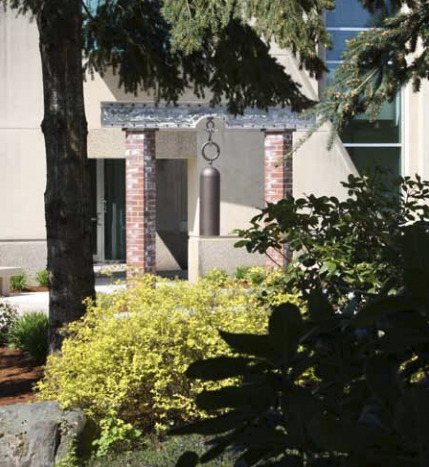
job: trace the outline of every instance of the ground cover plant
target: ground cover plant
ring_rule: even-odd
[[[284,276],[288,290],[296,289],[306,296],[317,287],[324,290],[334,306],[342,305],[349,292],[354,294],[354,300],[349,306],[357,306],[386,287],[391,289],[398,288],[403,266],[400,253],[403,227],[409,223],[429,221],[429,207],[426,202],[429,197],[429,183],[420,178],[400,177],[393,180],[382,173],[376,172],[371,176],[358,177],[351,175],[343,184],[349,196],[343,201],[333,197],[311,195],[301,198],[288,197],[274,204],[270,204],[251,220],[252,227],[238,232],[243,239],[236,244],[252,252],[266,253],[270,247],[282,251],[285,244],[295,255],[294,260],[286,268]]]
[[[39,286],[44,287],[48,287],[49,283],[49,273],[47,269],[41,269],[43,270],[38,271],[35,276]]]
[[[216,388],[218,384],[195,382],[185,377],[184,372],[191,362],[199,358],[213,357],[222,353],[228,353],[228,346],[221,341],[218,330],[223,329],[233,332],[262,332],[268,321],[268,308],[246,287],[218,285],[205,278],[195,285],[180,281],[172,282],[148,275],[135,280],[131,287],[100,297],[96,304],[88,302],[88,311],[82,319],[68,326],[61,355],[50,355],[45,370],[45,378],[38,386],[39,399],[58,400],[63,407],[80,407],[97,426],[99,435],[95,445],[97,455],[104,455],[110,450],[128,448],[149,434],[158,435],[177,423],[199,419],[208,416],[194,404],[195,395],[205,387]],[[289,294],[286,298],[298,303],[298,298]]]
[[[26,289],[28,281],[28,276],[25,274],[18,274],[20,275],[11,276],[10,281],[10,285],[11,289],[20,292],[24,291]]]
[[[27,354],[37,366],[45,363],[48,352],[48,318],[45,312],[39,312],[30,312],[16,318],[8,330],[7,335],[7,343],[10,348],[21,350]]]
[[[399,261],[401,289],[395,293],[381,290],[353,314],[347,304],[340,310],[335,310],[321,289],[314,289],[310,294],[308,308],[300,310],[294,303],[274,307],[266,334],[221,332],[222,338],[234,353],[194,362],[187,371],[188,376],[202,382],[232,381],[216,390],[203,390],[195,400],[200,410],[227,410],[218,416],[172,430],[175,435],[199,434],[213,437],[208,443],[208,451],[201,456],[191,451],[184,453],[176,465],[191,467],[211,461],[227,451],[235,455],[235,466],[336,467],[426,467],[429,463],[429,385],[429,233],[426,224],[419,223],[404,228],[400,242]],[[315,380],[304,385],[301,376],[310,367],[314,372]],[[239,374],[242,378],[230,381]]]

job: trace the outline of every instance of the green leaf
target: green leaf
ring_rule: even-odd
[[[269,320],[269,337],[274,347],[284,361],[288,362],[296,353],[303,329],[303,320],[299,308],[293,304],[287,303],[275,308]]]
[[[272,385],[251,384],[253,385],[245,385],[237,387],[233,386],[227,387],[214,391],[204,391],[197,396],[196,401],[198,407],[203,410],[216,410],[224,408],[239,408],[248,407],[253,410],[267,408],[275,403],[277,396],[275,389]]]
[[[213,381],[215,381],[243,375],[249,371],[248,363],[252,360],[242,357],[216,357],[214,358],[193,362],[186,371],[186,375],[191,378]]]
[[[319,288],[312,291],[310,294],[308,301],[308,307],[309,313],[311,318],[315,320],[319,320],[332,317],[334,311],[332,306],[324,293]]]
[[[421,387],[414,387],[405,391],[401,399],[399,399],[396,407],[394,421],[395,427],[406,440],[410,447],[418,450],[420,462],[418,466],[423,467],[429,465],[429,446],[428,442],[429,436],[429,390]]]
[[[176,464],[176,467],[193,467],[197,466],[199,462],[199,458],[197,454],[196,453],[191,451],[187,451],[179,458]]]
[[[385,401],[393,407],[400,396],[400,390],[398,386],[398,365],[391,357],[384,355],[374,355],[366,361],[365,368],[365,373],[367,382],[371,390],[380,400]]]
[[[265,335],[241,334],[237,334],[220,331],[220,335],[231,348],[236,352],[242,354],[251,355],[259,358],[271,360],[275,357],[275,354],[269,338]]]
[[[230,431],[242,425],[248,418],[248,414],[237,412],[230,412],[215,418],[213,418],[204,420],[173,429],[169,431],[169,434],[174,435],[183,435],[194,434],[211,435],[218,434]]]
[[[363,453],[365,449],[379,449],[381,446],[394,443],[393,437],[381,431],[367,428],[351,422],[337,419],[332,415],[324,415],[314,419],[309,425],[309,433],[314,442],[321,448],[330,451],[335,451],[343,453],[359,452]]]
[[[381,297],[374,300],[365,307],[352,319],[351,324],[357,327],[366,327],[375,325],[379,320],[393,313],[412,310],[416,308],[416,302],[410,297],[403,295],[393,296]]]

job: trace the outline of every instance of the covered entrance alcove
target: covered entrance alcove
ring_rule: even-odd
[[[179,263],[189,268],[189,280],[195,280],[213,267],[220,267],[232,273],[237,266],[252,265],[274,265],[264,257],[248,254],[242,249],[234,249],[234,243],[238,240],[233,229],[246,227],[251,217],[267,202],[274,202],[284,197],[293,188],[292,161],[283,157],[291,149],[294,130],[308,126],[309,122],[300,119],[288,109],[272,109],[268,112],[252,109],[237,117],[231,116],[224,107],[213,108],[200,104],[184,104],[174,107],[112,102],[102,104],[102,127],[107,128],[123,128],[125,137],[126,223],[126,264],[136,270],[153,273],[157,271],[162,253],[160,241],[171,243],[170,254],[174,250]],[[208,164],[201,156],[201,147],[207,140],[205,125],[208,117],[213,117],[217,131],[212,138],[221,146],[221,155],[215,165],[221,172],[221,233],[215,237],[201,236],[199,230],[199,173]],[[169,225],[170,217],[179,219],[179,231],[174,235],[165,234],[163,227]],[[186,178],[186,194],[174,195],[177,177]],[[166,178],[160,176],[170,160],[177,163],[176,171]],[[170,213],[160,214],[158,206],[166,204],[170,206]],[[183,243],[188,247],[187,262],[183,258]]]

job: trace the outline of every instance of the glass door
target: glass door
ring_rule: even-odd
[[[92,233],[91,231],[92,243],[92,248],[93,258],[95,262],[103,262],[105,258],[104,251],[104,223],[105,213],[104,190],[104,161],[101,159],[91,159],[90,164],[91,181],[90,194],[91,222]]]
[[[104,162],[104,192],[105,204],[104,227],[105,251],[105,261],[111,261],[124,262],[126,257],[126,221],[125,198],[125,159],[106,159]]]

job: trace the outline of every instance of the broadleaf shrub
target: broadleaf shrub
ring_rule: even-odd
[[[43,364],[45,363],[48,351],[48,316],[43,312],[28,312],[15,320],[9,330],[7,338],[9,347],[21,350],[28,354],[31,357],[35,364]]]
[[[296,289],[308,297],[313,289],[322,289],[327,293],[333,305],[337,308],[344,304],[347,292],[353,293],[355,306],[364,302],[386,287],[393,291],[397,290],[403,265],[400,260],[401,242],[404,227],[413,222],[429,222],[429,183],[420,178],[400,177],[387,183],[385,175],[376,173],[372,176],[357,177],[350,175],[348,181],[341,184],[347,189],[348,197],[343,201],[333,197],[311,195],[301,198],[288,197],[263,209],[259,215],[252,218],[250,229],[237,231],[242,238],[236,246],[244,247],[250,252],[266,253],[270,247],[281,251],[286,243],[290,251],[296,253],[293,261],[285,268],[284,275],[288,290]]]
[[[267,308],[251,293],[245,288],[236,287],[224,288],[204,279],[195,285],[180,281],[169,281],[148,275],[136,280],[132,286],[109,295],[99,297],[96,305],[90,302],[86,316],[68,327],[68,336],[63,343],[62,354],[49,356],[45,371],[45,378],[38,384],[39,398],[58,401],[64,407],[80,406],[89,417],[98,423],[113,414],[119,419],[146,433],[155,431],[159,432],[175,423],[197,419],[205,415],[194,403],[195,396],[201,389],[218,387],[219,383],[209,384],[189,380],[184,373],[189,364],[196,359],[213,357],[228,352],[228,347],[219,336],[218,329],[234,332],[261,332],[266,326],[268,315]],[[289,295],[289,299],[299,301],[295,296]]]
[[[195,362],[187,370],[187,376],[206,383],[222,380],[230,375],[241,375],[241,378],[214,390],[204,390],[196,397],[199,409],[215,409],[227,411],[217,416],[172,430],[175,435],[203,434],[214,436],[207,444],[209,450],[199,458],[201,465],[229,450],[235,457],[235,465],[302,467],[373,467],[427,467],[429,460],[428,438],[429,430],[429,232],[423,223],[405,227],[401,238],[398,258],[400,291],[394,293],[383,290],[352,314],[347,304],[340,310],[335,310],[322,290],[312,290],[306,310],[300,311],[294,304],[283,304],[274,308],[269,320],[268,331],[265,335],[222,333],[222,337],[232,350],[246,351],[246,359],[231,355]],[[306,383],[301,376],[310,367],[317,379]],[[218,371],[222,361],[223,375]],[[181,458],[176,465],[184,465]]]

